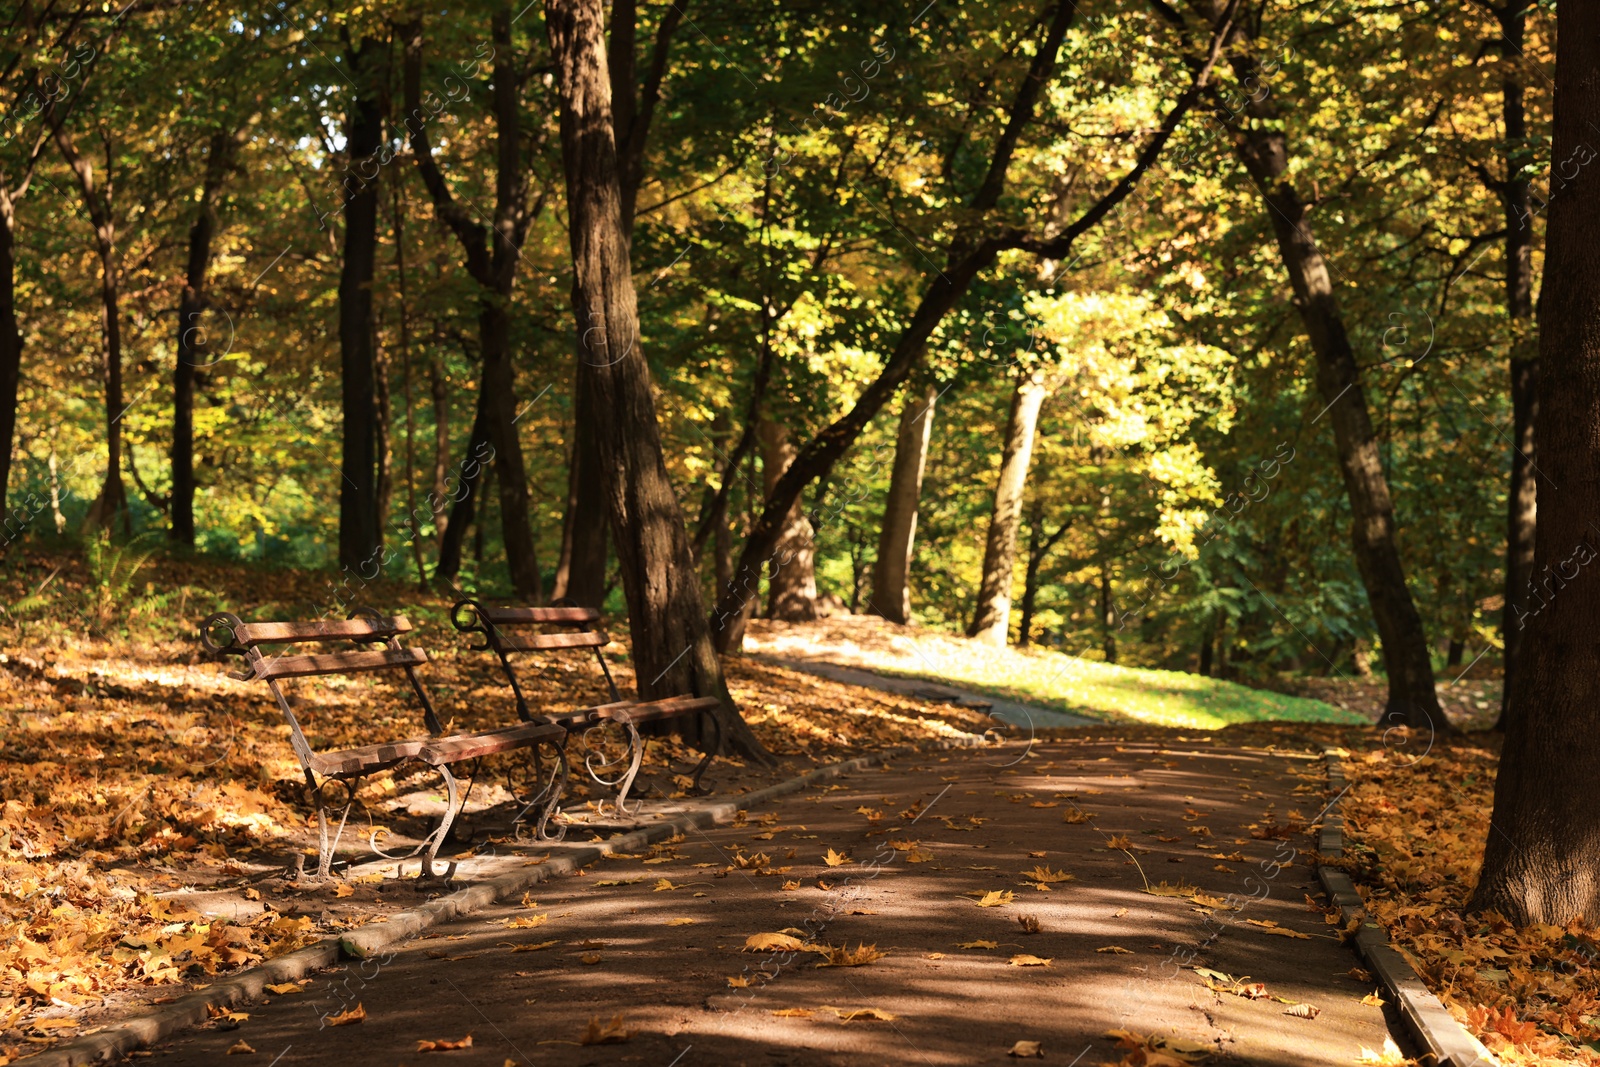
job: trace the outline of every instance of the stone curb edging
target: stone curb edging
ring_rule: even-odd
[[[1332,902],[1339,907],[1344,926],[1357,919],[1361,920],[1353,941],[1360,955],[1398,1006],[1400,1017],[1422,1054],[1419,1061],[1426,1067],[1469,1067],[1498,1064],[1492,1053],[1464,1028],[1425,985],[1407,959],[1390,944],[1383,926],[1366,918],[1364,903],[1348,873],[1326,864],[1344,856],[1343,823],[1336,800],[1327,810],[1318,839],[1318,878]],[[1336,748],[1324,748],[1329,788],[1336,797],[1348,787]]]
[[[432,926],[471,914],[558,875],[572,873],[614,851],[631,851],[690,829],[701,829],[732,820],[737,812],[836,778],[918,752],[914,746],[903,746],[881,753],[833,764],[747,794],[607,839],[592,846],[550,859],[543,864],[492,878],[374,923],[323,940],[211,984],[153,1012],[112,1024],[101,1030],[17,1061],[33,1067],[71,1067],[102,1062],[165,1038],[180,1029],[206,1021],[210,1009],[228,1007],[263,996],[267,985],[297,980],[337,964],[341,958],[365,958],[394,945],[411,940]]]

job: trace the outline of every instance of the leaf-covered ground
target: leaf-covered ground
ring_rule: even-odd
[[[1345,768],[1353,787],[1345,802],[1347,857],[1369,912],[1381,921],[1432,990],[1506,1063],[1600,1063],[1600,931],[1575,923],[1565,927],[1540,925],[1517,931],[1495,914],[1467,915],[1462,912],[1476,880],[1490,819],[1499,745],[1489,734],[1420,754],[1421,746],[1383,745],[1381,739],[1351,734]]]
[[[30,555],[0,576],[0,695],[0,925],[0,1061],[67,1027],[72,1012],[130,988],[195,980],[286,952],[363,917],[364,890],[348,901],[324,892],[273,902],[251,919],[206,920],[171,896],[182,888],[240,884],[315,846],[315,826],[282,718],[264,685],[238,682],[203,654],[193,636],[198,619],[223,606],[253,619],[343,617],[346,603],[368,603],[407,615],[420,626],[413,642],[431,653],[424,676],[446,723],[465,729],[515,721],[506,688],[483,654],[472,655],[445,618],[450,600],[399,583],[336,591],[323,575],[152,560],[104,611],[106,583],[73,557]],[[722,760],[716,776],[723,787],[748,788],[864,751],[967,734],[990,725],[977,713],[854,688],[737,659],[729,661],[730,687],[762,741],[785,760],[769,772]],[[299,688],[301,721],[316,748],[334,747],[422,735],[423,728],[405,690],[373,677],[319,681]],[[591,656],[568,654],[522,672],[531,699],[557,709],[604,700],[605,687]],[[434,789],[426,778],[376,776],[362,797],[401,833],[427,825],[407,816],[408,802]],[[687,766],[680,746],[654,740],[644,774]],[[624,633],[612,647],[620,685],[631,686]]]

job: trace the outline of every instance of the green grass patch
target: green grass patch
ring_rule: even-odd
[[[976,642],[946,640],[910,661],[902,657],[884,673],[958,685],[989,695],[1115,723],[1134,723],[1157,726],[1215,729],[1239,722],[1281,721],[1359,724],[1369,721],[1359,714],[1316,700],[1290,696],[1183,672],[1120,666],[1049,651],[993,648]]]

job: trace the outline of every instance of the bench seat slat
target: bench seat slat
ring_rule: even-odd
[[[497,641],[500,647],[508,652],[522,652],[543,650],[577,648],[600,648],[609,643],[609,636],[598,631],[516,635],[497,635]]]
[[[313,754],[311,763],[313,772],[324,777],[337,777],[358,774],[364,775],[380,769],[386,769],[406,760],[416,757],[427,739],[417,739],[396,742],[382,743],[345,750]]]
[[[246,623],[234,628],[234,637],[240,646],[247,648],[262,644],[366,638],[384,640],[391,636],[410,632],[413,628],[405,615],[379,619],[359,618],[343,620],[319,620],[303,622],[274,622]]]
[[[634,704],[603,713],[603,717],[625,719],[636,724],[664,719],[686,714],[712,710],[721,703],[716,697],[681,696]]]
[[[505,608],[483,607],[480,613],[487,622],[497,625],[508,625],[543,623],[565,624],[569,625],[590,624],[600,621],[600,613],[597,609],[578,607],[509,607]]]
[[[278,656],[262,659],[255,663],[256,678],[264,679],[311,676],[377,670],[400,667],[416,666],[427,662],[426,652],[419,648],[403,648],[313,655]]]
[[[516,726],[436,739],[421,744],[417,756],[431,767],[523,748],[543,741],[560,739],[566,732],[565,728],[556,724],[527,723]]]

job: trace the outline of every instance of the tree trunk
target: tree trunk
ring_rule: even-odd
[[[174,372],[174,411],[171,456],[171,525],[168,537],[176,544],[192,548],[195,543],[194,503],[195,487],[193,451],[193,399],[196,371],[208,364],[207,336],[199,321],[208,304],[206,286],[217,219],[214,200],[233,162],[237,141],[231,133],[219,130],[211,136],[201,190],[196,201],[196,214],[190,228],[185,280],[178,313],[177,357]]]
[[[1564,924],[1575,918],[1600,924],[1600,806],[1594,803],[1594,782],[1600,778],[1600,741],[1593,724],[1600,683],[1594,667],[1594,649],[1600,638],[1600,598],[1593,595],[1594,574],[1582,572],[1600,553],[1595,517],[1600,511],[1600,346],[1593,325],[1600,320],[1600,169],[1582,165],[1549,203],[1543,288],[1538,311],[1540,467],[1558,490],[1542,499],[1535,544],[1535,573],[1553,572],[1562,584],[1526,622],[1509,719],[1496,783],[1494,808],[1480,878],[1469,906],[1497,911],[1518,927],[1535,922]],[[1580,154],[1595,155],[1588,145],[1600,118],[1600,6],[1559,0],[1552,157],[1557,171]]]
[[[993,503],[976,610],[967,632],[968,636],[1002,647],[1007,643],[1018,534],[1035,433],[1041,406],[1049,391],[1043,371],[1020,372],[1015,385],[1006,428],[1003,452]]]
[[[124,413],[119,303],[120,268],[116,241],[117,235],[110,189],[109,161],[113,153],[109,137],[104,142],[109,169],[104,181],[97,186],[91,162],[79,154],[72,139],[63,126],[57,125],[54,130],[55,141],[76,179],[96,237],[96,248],[102,271],[102,360],[107,456],[107,469],[101,490],[89,510],[86,525],[110,529],[118,515],[123,519],[125,532],[131,535],[131,517],[121,476],[122,452],[121,419]]]
[[[434,572],[434,582],[453,586],[460,570],[464,540],[469,528],[474,522],[479,484],[489,463],[492,450],[488,440],[485,417],[480,402],[469,439],[465,459],[459,471],[457,487],[450,505],[448,520],[440,539],[439,557]],[[440,499],[447,499],[442,493]]]
[[[344,215],[343,260],[338,296],[343,430],[340,487],[339,563],[344,570],[369,579],[381,556],[382,531],[378,505],[379,473],[377,401],[375,387],[375,332],[372,285],[375,272],[379,202],[377,153],[383,138],[383,115],[374,74],[384,48],[382,42],[365,38],[351,54],[351,70],[364,87],[358,90],[347,118],[347,170],[343,181]]]
[[[1031,635],[1042,566],[1051,551],[1070,527],[1070,519],[1062,524],[1055,533],[1048,535],[1044,534],[1042,509],[1037,508],[1030,520],[1030,534],[1019,630],[1018,647],[1027,647],[1031,642]]]
[[[909,572],[913,557],[921,487],[924,476],[938,391],[930,382],[919,399],[907,394],[902,409],[897,436],[895,455],[874,567],[869,611],[895,623],[907,624],[911,616]]]
[[[585,397],[578,394],[575,398],[575,439],[569,467],[568,499],[563,530],[563,556],[564,572],[558,571],[555,598],[566,598],[581,606],[600,608],[604,600],[608,546],[605,491],[601,479],[595,439],[580,429],[590,418]]]
[[[1208,626],[1202,639],[1199,654],[1198,674],[1203,677],[1208,677],[1212,676],[1214,651],[1217,629],[1214,617],[1212,622]]]
[[[1532,268],[1533,223],[1528,175],[1533,149],[1528,140],[1519,72],[1527,7],[1519,0],[1507,0],[1496,12],[1502,34],[1503,118],[1507,146],[1505,179],[1500,185],[1506,222],[1505,252],[1505,299],[1512,335],[1509,363],[1510,393],[1513,414],[1511,465],[1508,493],[1506,584],[1502,619],[1503,659],[1502,705],[1496,728],[1503,729],[1510,714],[1514,672],[1523,633],[1518,621],[1528,608],[1528,589],[1532,577],[1537,503],[1535,422],[1538,416],[1539,365],[1536,338],[1529,335],[1533,317]]]
[[[1115,635],[1118,617],[1115,607],[1114,597],[1109,567],[1101,564],[1099,580],[1099,611],[1103,632],[1102,648],[1105,661],[1113,664],[1117,662],[1117,647]]]
[[[14,252],[15,232],[14,204],[6,189],[0,188],[0,528],[6,540],[0,544],[0,553],[14,537],[7,498],[15,433],[22,348],[22,339],[17,326]]]
[[[737,752],[765,762],[771,758],[732,704],[706,622],[688,536],[663,457],[647,362],[642,354],[612,122],[601,0],[546,0],[545,11],[561,100],[560,124],[574,274],[573,301],[581,347],[576,386],[594,417],[579,426],[579,433],[593,435],[627,602],[637,685],[642,699],[686,693],[718,697],[725,741]]]
[[[416,23],[401,30],[405,41],[404,88],[408,136],[419,171],[441,221],[454,232],[463,249],[467,271],[480,286],[478,318],[482,364],[478,416],[474,433],[493,445],[504,548],[515,596],[528,603],[542,600],[542,586],[530,514],[526,470],[516,427],[515,377],[510,346],[510,309],[523,242],[540,202],[531,202],[523,157],[520,106],[522,73],[512,47],[510,10],[501,7],[492,15],[493,73],[492,81],[496,163],[494,224],[487,228],[476,214],[459,204],[434,160],[423,108],[421,28]],[[453,578],[455,571],[446,567],[446,548],[451,547],[451,568],[459,566],[459,538],[451,545],[447,537],[441,539],[441,560],[436,572]]]
[[[816,618],[815,546],[812,525],[804,513],[801,500],[797,498],[791,506],[776,545],[768,578],[767,617],[787,621],[810,621]],[[760,424],[765,493],[769,496],[782,474],[793,460],[796,451],[783,424],[767,419]]]
[[[1285,176],[1289,159],[1286,134],[1265,124],[1279,117],[1270,97],[1248,106],[1256,122],[1237,140],[1240,157],[1262,194],[1295,295],[1295,300],[1317,359],[1316,381],[1334,430],[1335,442],[1352,514],[1352,548],[1381,639],[1389,689],[1384,720],[1442,733],[1454,732],[1439,708],[1427,638],[1407,585],[1396,539],[1392,502],[1357,365],[1332,286],[1328,267],[1315,241],[1306,204]],[[1244,59],[1235,64],[1242,80],[1254,75],[1254,65]]]

